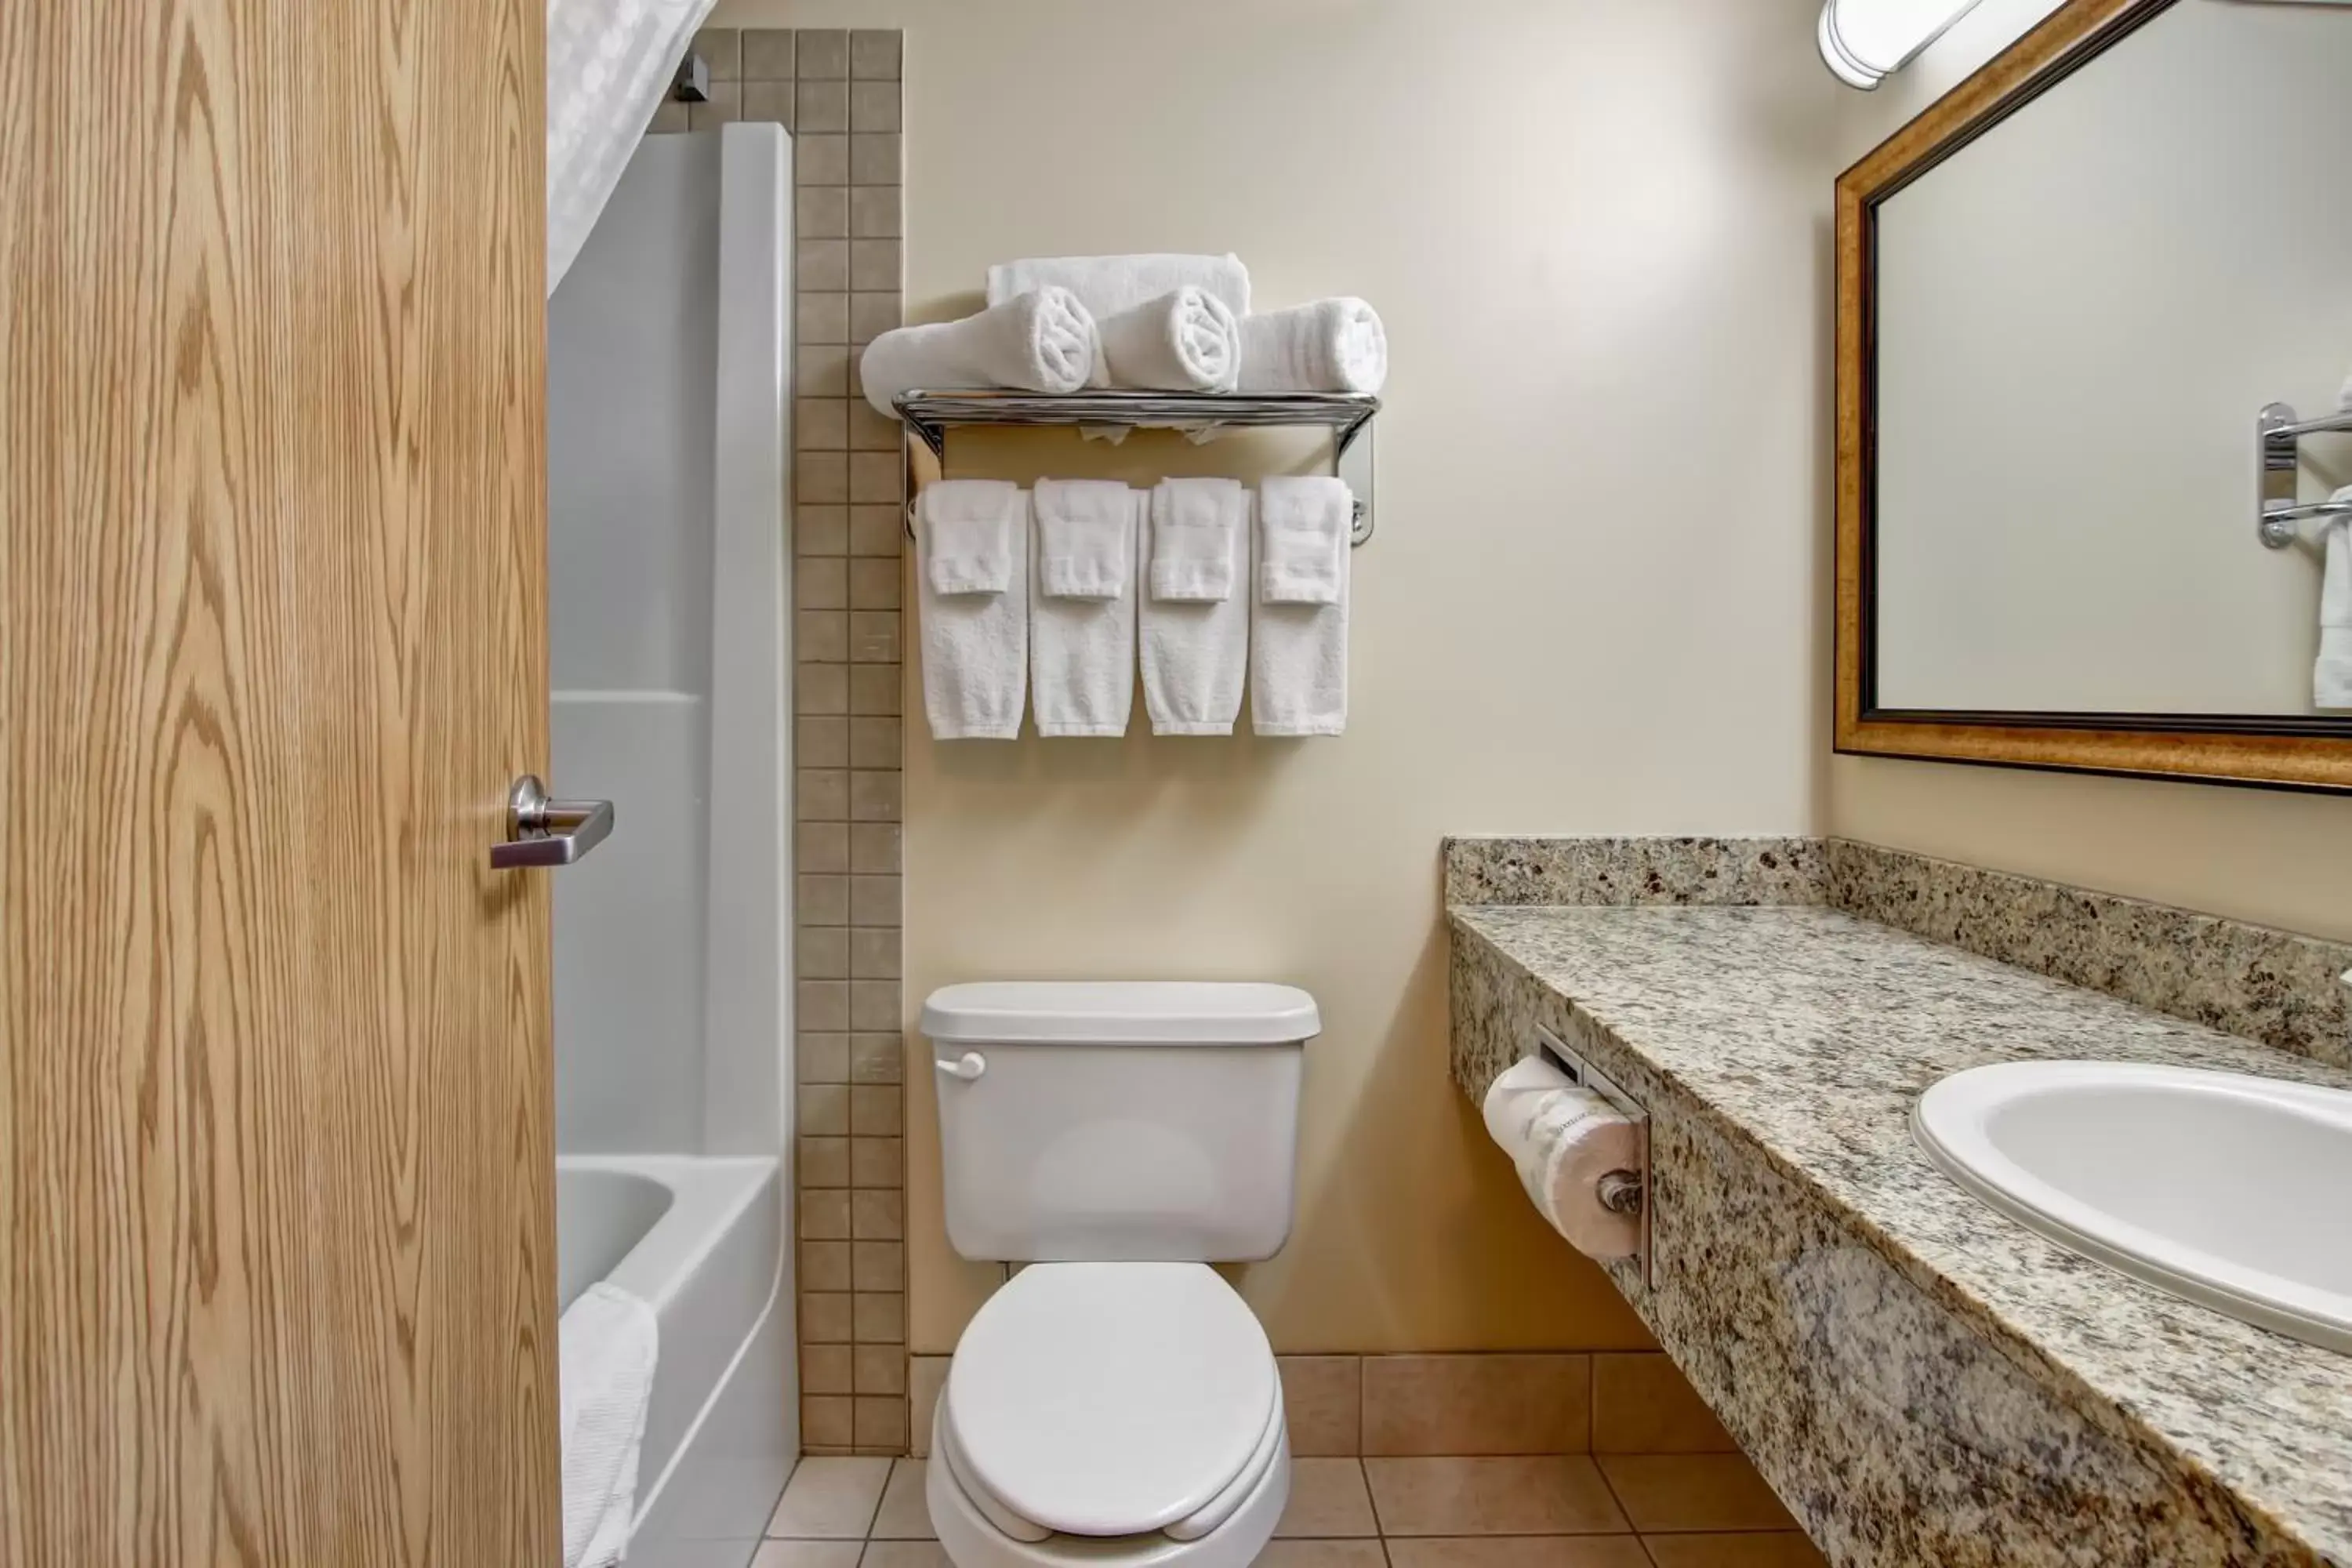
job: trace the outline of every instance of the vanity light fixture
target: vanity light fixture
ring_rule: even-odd
[[[1978,2],[1974,0],[1824,0],[1817,28],[1818,48],[1830,69],[1848,85],[1864,90],[1873,89],[1887,75],[1907,64]]]

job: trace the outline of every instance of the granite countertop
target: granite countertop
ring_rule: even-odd
[[[1907,1121],[1916,1096],[1941,1077],[1975,1064],[2038,1058],[2093,1058],[2211,1068],[2352,1089],[2352,1071],[2287,1054],[1821,907],[1601,908],[1454,906],[1449,912],[1458,939],[1481,942],[1580,1010],[1735,1139],[1752,1145],[1904,1274],[2095,1424],[2205,1473],[2325,1559],[2352,1563],[2352,1357],[2304,1344],[2187,1303],[2074,1254],[1978,1202],[1929,1164],[1914,1144]]]

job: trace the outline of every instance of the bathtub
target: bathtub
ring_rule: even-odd
[[[628,1554],[630,1568],[744,1568],[756,1549],[797,1451],[797,1429],[791,1406],[793,1340],[790,1306],[779,1310],[784,1224],[779,1164],[775,1160],[618,1155],[557,1158],[557,1296],[563,1306],[594,1280],[607,1280],[652,1304],[659,1323],[659,1350],[637,1480],[635,1524]]]

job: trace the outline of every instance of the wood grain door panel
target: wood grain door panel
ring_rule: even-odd
[[[0,6],[0,1563],[32,1568],[117,1564],[550,1564],[557,1559],[548,906],[544,877],[488,870],[509,779],[546,763],[542,0],[77,0]]]

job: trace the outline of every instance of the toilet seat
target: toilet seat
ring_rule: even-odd
[[[966,1497],[1005,1536],[1034,1542],[1054,1533],[1105,1539],[1161,1533],[1177,1542],[1203,1537],[1231,1516],[1286,1452],[1277,1371],[1263,1329],[1244,1303],[1213,1270],[1199,1263],[1063,1263],[1034,1265],[1016,1275],[980,1310],[958,1343],[936,1417],[942,1457]]]

